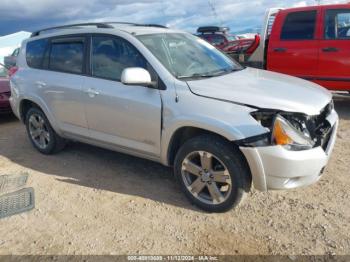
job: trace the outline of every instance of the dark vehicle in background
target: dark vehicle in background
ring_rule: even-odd
[[[9,72],[7,68],[2,64],[0,64],[0,115],[3,114],[10,114],[12,111],[9,101],[10,96],[11,94],[10,90],[9,77]]]
[[[257,35],[253,38],[240,38],[229,33],[230,28],[226,27],[210,26],[206,26],[204,27],[199,27],[197,30],[197,36],[207,41],[213,45],[217,48],[232,56],[237,59],[237,55],[244,53],[245,54],[251,54],[258,46],[261,38]]]
[[[10,68],[16,66],[16,62],[19,52],[20,48],[16,48],[10,56],[8,56],[4,57],[4,65],[8,68]]]
[[[260,45],[251,56],[242,57],[239,62],[249,66],[261,68],[294,76],[312,81],[330,90],[350,92],[350,4],[342,4],[340,5],[329,5],[282,9],[275,8],[267,11],[261,37]]]

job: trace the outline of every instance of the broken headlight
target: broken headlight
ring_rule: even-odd
[[[306,118],[299,114],[286,113],[284,114],[279,112],[269,111],[261,112],[263,111],[257,111],[250,114],[260,123],[260,124],[269,130],[269,145],[280,145],[290,150],[305,150],[313,148],[315,144],[307,128],[306,123]]]

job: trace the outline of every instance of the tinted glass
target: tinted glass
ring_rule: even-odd
[[[328,39],[350,39],[350,9],[348,10],[344,9],[342,10],[329,10],[326,12],[325,33],[325,38]]]
[[[49,60],[49,68],[53,70],[71,73],[83,73],[83,48],[84,50],[83,42],[72,42],[70,43],[52,43],[51,48]]]
[[[15,49],[11,56],[13,56],[17,57],[19,53],[19,48],[18,48],[16,49]]]
[[[304,11],[302,12],[296,12],[288,14],[282,29],[281,38],[283,40],[310,40],[314,38],[315,27],[316,21],[317,11]]]
[[[211,43],[214,45],[220,45],[224,43],[224,40],[225,42],[224,36],[220,35],[212,35]]]
[[[170,33],[166,34],[159,34],[141,35],[137,37],[153,54],[164,66],[171,73],[178,78],[198,78],[212,76],[216,76],[232,72],[232,71],[241,70],[241,66],[233,61],[227,56],[204,40],[189,34],[175,33]]]
[[[93,76],[114,80],[120,81],[122,72],[125,68],[132,67],[141,67],[147,69],[147,65],[146,61],[141,54],[137,51],[135,47],[125,40],[118,38],[111,37],[105,36],[97,36],[93,37],[92,50],[92,72]]]
[[[29,67],[37,68],[41,68],[44,55],[48,43],[48,39],[40,39],[42,40],[38,40],[32,41],[27,43],[26,50],[26,57],[27,63]]]

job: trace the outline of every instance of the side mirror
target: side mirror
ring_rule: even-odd
[[[147,86],[151,86],[154,84],[152,83],[150,74],[148,71],[142,68],[136,67],[131,67],[123,70],[122,73],[121,78],[121,82],[126,85],[136,85]]]

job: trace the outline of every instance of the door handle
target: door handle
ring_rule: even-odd
[[[325,47],[327,48],[323,48],[322,51],[325,52],[337,52],[340,50],[338,48],[332,47]]]
[[[274,52],[285,52],[288,50],[285,48],[276,48],[275,47]]]
[[[100,94],[100,92],[92,88],[87,89],[85,92],[90,96],[88,97],[93,97],[91,98],[95,97],[95,96]]]

